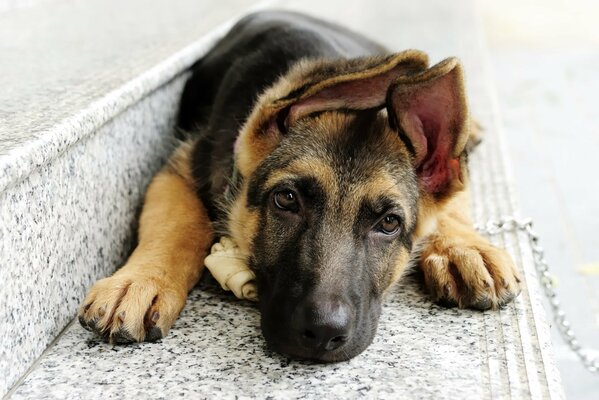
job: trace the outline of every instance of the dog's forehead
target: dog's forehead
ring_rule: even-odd
[[[396,132],[389,127],[387,116],[384,111],[350,113],[336,112],[325,112],[314,117],[305,119],[292,133],[298,137],[297,141],[291,144],[292,147],[306,149],[297,156],[306,160],[300,163],[309,168],[308,161],[314,161],[314,166],[328,167],[330,171],[329,176],[340,178],[350,187],[363,187],[369,184],[374,188],[387,186],[398,183],[398,178],[410,173],[412,166],[406,148]]]
[[[343,205],[338,211],[354,217],[364,204],[378,204],[382,198],[388,199],[406,209],[412,208],[417,195],[414,176],[408,153],[395,132],[390,130],[384,114],[361,115],[330,112],[307,119],[294,128],[290,135],[281,145],[281,149],[272,156],[279,160],[277,168],[272,169],[265,183],[265,188],[272,188],[280,182],[308,178],[313,182],[318,184],[331,204]]]
[[[365,166],[359,163],[350,166],[351,160],[341,167],[339,160],[335,160],[330,157],[320,157],[309,153],[305,155],[300,155],[282,168],[272,172],[268,177],[264,186],[268,189],[275,187],[281,182],[287,182],[296,181],[308,178],[325,191],[328,198],[348,197],[358,200],[374,200],[381,195],[393,198],[403,198],[402,183],[386,169],[385,165],[373,166]]]

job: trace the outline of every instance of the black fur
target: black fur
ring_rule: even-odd
[[[194,178],[199,187],[199,195],[213,220],[219,218],[218,205],[228,183],[226,178],[231,175],[233,146],[240,128],[245,121],[257,97],[299,60],[305,58],[347,58],[385,53],[385,49],[379,45],[342,27],[296,13],[288,12],[269,11],[249,15],[240,20],[222,40],[203,58],[192,67],[193,74],[184,90],[181,103],[178,124],[182,130],[201,135],[193,151],[192,160]]]

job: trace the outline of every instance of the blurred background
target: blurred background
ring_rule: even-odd
[[[515,193],[522,215],[532,217],[544,248],[564,308],[580,341],[595,357],[599,357],[599,173],[599,49],[599,2],[587,0],[524,0],[486,1],[480,2],[501,121],[511,159]],[[599,376],[590,374],[559,337],[557,329],[552,327],[555,354],[568,397],[572,399],[599,399]]]

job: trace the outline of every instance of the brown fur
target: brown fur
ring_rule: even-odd
[[[520,291],[520,277],[514,264],[506,252],[490,244],[488,240],[475,231],[469,217],[469,204],[467,192],[460,192],[436,216],[436,230],[426,237],[419,263],[424,275],[424,281],[433,300],[461,307],[488,308],[496,308],[512,300]]]
[[[251,253],[250,246],[258,229],[259,217],[257,212],[249,210],[243,202],[238,201],[233,204],[229,213],[228,224],[228,229],[233,240],[239,247],[241,253],[249,257]],[[239,197],[246,198],[247,196],[247,185],[240,192]]]
[[[424,69],[428,64],[428,57],[424,53],[414,50],[408,50],[389,57],[384,58],[376,57],[361,59],[356,62],[341,63],[328,61],[305,60],[295,65],[291,70],[269,89],[257,100],[257,104],[240,133],[237,145],[239,147],[238,152],[237,166],[244,177],[248,177],[257,166],[276,146],[281,138],[268,129],[273,116],[289,105],[312,96],[324,89],[340,83],[376,75],[397,67],[403,67],[406,73]],[[296,96],[289,97],[289,93],[297,92],[301,87],[308,87],[304,91],[300,91]]]
[[[213,239],[211,224],[201,203],[194,192],[192,182],[184,177],[190,177],[186,161],[186,154],[184,146],[171,158],[171,164],[163,169],[153,180],[146,195],[143,212],[140,219],[139,244],[125,265],[112,276],[98,281],[87,295],[79,312],[79,318],[83,326],[95,331],[112,342],[153,340],[165,336],[184,306],[188,292],[197,282],[202,272],[207,249]]]

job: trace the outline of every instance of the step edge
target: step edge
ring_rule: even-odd
[[[211,48],[213,44],[225,35],[235,22],[248,13],[265,8],[278,0],[264,0],[237,13],[227,20],[215,26],[204,35],[147,70],[119,87],[110,91],[75,114],[62,120],[51,128],[44,131],[34,140],[26,143],[0,156],[0,194],[21,182],[41,167],[53,161],[75,144],[91,135],[99,128],[132,105],[155,90],[172,80],[189,68]]]

